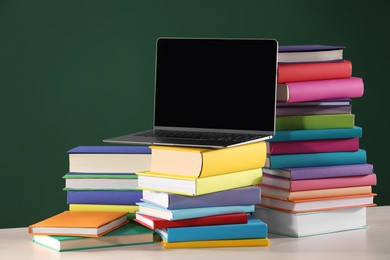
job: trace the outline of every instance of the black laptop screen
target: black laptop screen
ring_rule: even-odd
[[[274,131],[275,119],[275,113],[277,62],[277,56],[278,46],[276,41],[272,39],[204,39],[193,38],[189,39],[159,38],[157,42],[155,106],[154,122],[156,126],[195,128],[265,131]]]

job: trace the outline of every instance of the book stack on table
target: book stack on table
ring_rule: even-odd
[[[162,237],[162,245],[167,248],[214,247],[265,246],[269,245],[267,224],[251,215],[261,200],[261,188],[256,185],[261,183],[262,169],[265,163],[266,151],[265,142],[259,142],[244,145],[220,149],[156,146],[151,146],[152,154],[150,171],[144,172],[137,172],[139,188],[143,190],[142,202],[138,203],[139,209],[136,213],[135,221],[157,232]]]
[[[279,52],[281,58],[278,65],[278,71],[276,133],[273,139],[267,141],[267,159],[263,170],[261,203],[257,205],[254,215],[268,224],[269,232],[288,236],[297,237],[364,228],[366,227],[366,206],[375,206],[374,199],[376,194],[372,193],[372,186],[376,184],[376,176],[372,164],[367,163],[366,151],[359,146],[359,141],[362,136],[362,128],[355,125],[355,116],[352,112],[351,100],[363,96],[364,86],[362,78],[352,76],[352,62],[342,58],[343,46],[303,45],[296,46],[280,46]],[[339,56],[328,59],[322,59],[315,55],[337,50]]]

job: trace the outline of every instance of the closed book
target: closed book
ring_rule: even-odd
[[[121,146],[79,146],[67,151],[69,159],[69,172],[90,173],[134,173],[138,171],[145,171],[150,169],[151,155],[151,149],[147,146]]]
[[[360,207],[377,206],[374,202],[374,198],[377,194],[371,193],[373,194],[355,195],[335,197],[314,198],[308,199],[288,200],[266,196],[266,195],[262,197],[262,202],[258,205],[265,207],[283,211],[293,213],[311,212],[312,211],[329,210],[345,208]]]
[[[242,224],[247,223],[248,219],[248,214],[244,213],[238,213],[226,214],[193,218],[177,220],[168,220],[138,213],[136,213],[134,220],[135,221],[151,229],[159,229],[176,227],[199,226],[215,225],[230,224]]]
[[[337,165],[360,164],[366,163],[366,151],[362,149],[357,150],[359,151],[349,152],[337,152],[315,153],[293,154],[267,155],[267,158],[265,168],[274,169],[284,168],[305,167],[326,166]]]
[[[314,179],[337,177],[353,176],[364,175],[368,174],[373,173],[373,165],[371,164],[364,163],[362,164],[338,165],[306,167],[295,168],[275,169],[271,169],[263,168],[263,174],[272,175],[282,177],[289,178],[293,180]]]
[[[333,79],[344,78],[348,78],[352,76],[352,64],[350,60],[345,60],[340,62],[322,62],[304,63],[300,63],[278,64],[278,83],[295,82],[305,81],[320,80]]]
[[[135,205],[136,202],[140,202],[142,197],[142,190],[67,190],[67,204],[101,204],[124,205]]]
[[[276,131],[274,137],[266,142],[280,142],[287,141],[308,140],[319,140],[326,139],[349,138],[353,138],[357,137],[358,138],[362,137],[362,128],[358,126],[355,126],[351,128],[322,129],[300,130],[288,130]]]
[[[268,238],[268,233],[267,224],[260,220],[250,215],[248,218],[248,222],[244,224],[214,225],[210,226],[204,226],[182,227],[178,228],[156,229],[156,231],[165,241],[170,242],[194,241],[211,240],[219,240],[240,239],[263,238]]]
[[[278,53],[278,63],[300,63],[315,62],[338,61],[343,61],[343,52],[346,46],[330,45],[320,45],[283,45],[279,46]]]
[[[258,184],[261,182],[262,168],[255,169],[242,171],[202,178],[180,177],[173,177],[169,175],[167,176],[150,172],[142,172],[138,173],[138,188],[144,190],[149,190],[172,193],[184,195],[195,196],[231,189],[250,186]]]
[[[351,114],[352,112],[352,106],[350,105],[333,106],[325,105],[313,105],[311,106],[303,106],[277,107],[276,110],[276,116],[282,116],[303,115],[316,115],[337,114]]]
[[[294,82],[282,83],[277,85],[277,98],[278,102],[288,102],[292,103],[297,102],[304,102],[308,101],[328,99],[343,98],[355,98],[362,97],[364,92],[364,86],[363,79],[359,77],[349,77],[351,78],[334,79],[322,80],[306,81]]]
[[[67,251],[80,250],[115,247],[154,243],[154,231],[153,231],[134,222],[130,222],[125,225],[118,228],[104,235],[97,238],[74,236],[53,236],[41,235],[33,236],[33,242],[40,245],[59,252]]]
[[[193,208],[179,209],[171,210],[159,207],[149,203],[143,202],[137,203],[139,209],[138,213],[142,214],[156,217],[168,220],[176,220],[194,218],[209,216],[226,214],[237,213],[248,213],[253,212],[254,208],[254,204],[252,205],[246,205],[224,206],[207,207],[197,208]]]
[[[252,185],[254,186],[251,186],[220,191],[202,195],[194,196],[188,196],[177,194],[165,192],[161,192],[149,190],[143,190],[142,201],[145,201],[167,209],[194,208],[200,207],[219,206],[258,204],[260,202],[261,192],[260,187]]]
[[[277,188],[261,184],[260,186],[262,189],[262,196],[268,196],[283,199],[289,200],[306,199],[320,198],[329,197],[334,197],[354,195],[366,195],[372,193],[372,186],[360,186],[350,187],[334,188],[314,190],[295,191],[291,191],[287,189]]]
[[[280,116],[276,117],[276,131],[285,130],[301,130],[324,129],[347,128],[354,127],[355,114],[332,114],[330,115],[311,115],[289,116]]]
[[[348,98],[339,98],[335,99],[319,100],[318,100],[302,102],[288,103],[283,102],[279,102],[276,104],[278,108],[279,107],[285,107],[304,106],[342,106],[351,105],[351,103],[352,99]]]
[[[271,241],[267,238],[256,238],[254,239],[233,239],[211,240],[188,241],[178,242],[168,242],[162,239],[162,246],[167,249],[174,248],[172,249],[183,248],[208,248],[231,247],[248,247],[269,246]]]
[[[28,226],[28,233],[31,235],[56,235],[61,236],[65,235],[74,236],[97,237],[101,236],[128,223],[127,216],[127,212],[100,212],[90,211],[86,212],[80,211],[65,211]]]
[[[177,176],[183,176],[201,178],[258,168],[264,167],[266,149],[264,141],[232,147],[217,149],[194,147],[162,146],[150,146],[152,151],[151,165],[150,172],[157,174]]]
[[[316,190],[320,189],[337,188],[347,187],[362,186],[366,186],[370,185],[372,186],[376,185],[377,181],[376,174],[372,172],[371,174],[356,176],[337,177],[331,178],[314,179],[296,180],[292,180],[287,178],[272,176],[273,175],[264,174],[262,178],[262,184],[265,185],[278,188],[286,189],[290,191]]]
[[[86,211],[107,212],[126,212],[132,214],[133,214],[137,211],[139,207],[135,204],[136,205],[121,205],[101,204],[69,204],[68,203],[69,211]]]
[[[366,218],[367,214],[366,207],[348,208],[332,210],[320,211],[301,213],[290,213],[278,210],[271,209],[259,206],[258,205],[253,215],[268,224],[269,233],[292,237],[304,237],[329,233],[368,228]]]
[[[97,189],[102,190],[123,190],[136,189],[138,185],[137,174],[67,174],[62,177],[65,179],[65,185],[64,190],[72,190],[70,189],[78,190],[86,190],[90,189],[95,190]]]
[[[282,142],[267,142],[267,154],[291,154],[312,153],[335,152],[348,152],[357,151],[359,148],[359,138],[340,138],[338,139],[309,140],[290,141]]]

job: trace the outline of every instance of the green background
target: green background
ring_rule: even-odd
[[[295,44],[326,44],[347,46],[343,56],[353,62],[353,76],[363,77],[365,84],[364,97],[353,100],[353,112],[356,116],[355,124],[363,128],[363,136],[360,141],[361,148],[367,150],[367,162],[374,164],[379,183],[372,189],[379,195],[375,198],[377,205],[390,205],[390,192],[387,188],[390,176],[386,169],[389,142],[388,131],[388,104],[390,87],[387,80],[389,53],[388,49],[389,37],[386,1],[341,1],[286,1],[232,0],[122,1],[14,1],[0,1],[0,59],[1,119],[0,228],[26,226],[67,209],[63,175],[67,172],[68,162],[66,151],[80,145],[102,145],[102,139],[150,128],[152,123],[155,41],[159,36],[215,37],[244,37],[277,38],[280,45]]]

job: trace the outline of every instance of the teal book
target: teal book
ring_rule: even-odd
[[[302,167],[326,166],[337,165],[362,164],[366,163],[366,151],[362,149],[357,150],[359,151],[351,152],[336,152],[316,153],[294,154],[272,155],[267,155],[265,166],[264,168],[271,169],[291,168]]]
[[[362,137],[362,128],[358,126],[355,126],[351,128],[320,129],[304,130],[290,130],[276,131],[274,137],[271,139],[267,140],[267,142],[284,142],[288,141],[311,140],[335,139],[344,138],[358,138]]]
[[[255,204],[247,205],[220,206],[213,206],[193,208],[173,209],[168,209],[157,206],[150,203],[144,202],[135,203],[140,207],[137,213],[160,218],[168,220],[175,220],[195,218],[202,217],[218,215],[236,213],[249,213],[254,212],[255,208]]]
[[[141,244],[145,244],[157,242],[155,238],[155,232],[133,221],[98,238],[74,236],[47,236],[45,235],[33,236],[33,242],[40,245],[59,252],[65,251],[80,250],[102,248],[121,246],[125,246]]]
[[[156,229],[156,231],[165,241],[170,242],[198,241],[213,240],[249,239],[267,238],[268,234],[268,228],[266,223],[258,219],[251,215],[248,215],[248,222],[244,224],[230,224],[220,225],[202,226],[182,227],[178,228]]]

